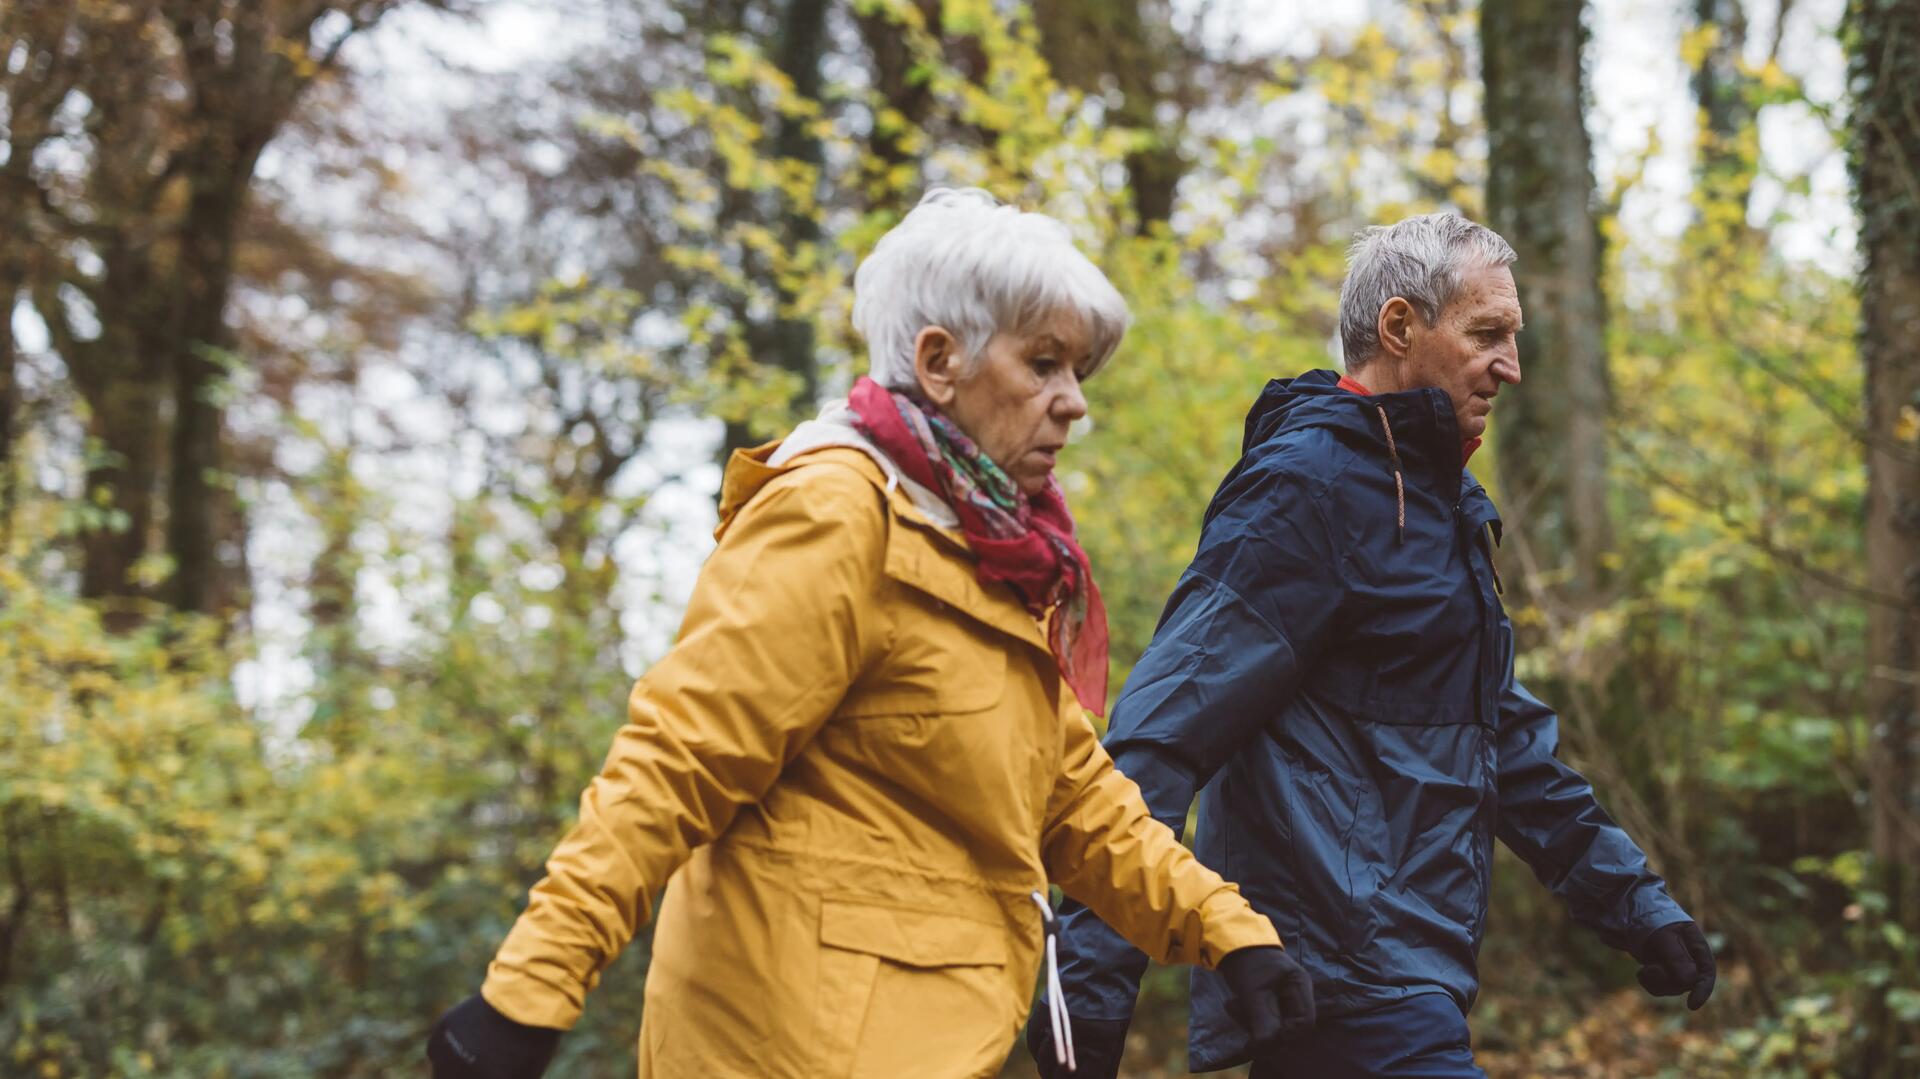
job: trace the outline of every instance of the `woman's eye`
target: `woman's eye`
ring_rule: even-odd
[[[1056,359],[1049,357],[1039,357],[1031,361],[1034,370],[1044,376],[1049,376],[1060,369],[1061,363]]]

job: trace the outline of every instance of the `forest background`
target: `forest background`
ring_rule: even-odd
[[[475,985],[621,719],[628,686],[668,645],[709,538],[722,454],[775,435],[847,385],[864,358],[848,327],[851,268],[930,183],[975,184],[1062,218],[1134,305],[1136,321],[1062,467],[1113,617],[1116,686],[1146,642],[1261,383],[1332,362],[1344,246],[1358,226],[1449,205],[1499,228],[1519,250],[1525,372],[1476,462],[1510,522],[1502,563],[1531,685],[1562,710],[1565,748],[1711,934],[1722,960],[1719,992],[1698,1015],[1640,994],[1628,959],[1597,944],[1503,851],[1473,1030],[1493,1076],[1920,1075],[1920,351],[1920,2],[1905,0],[1375,0],[1318,7],[1211,0],[0,0],[0,624],[0,1073],[25,1076],[368,1076],[417,1074],[426,1025]],[[646,939],[616,964],[564,1046],[555,1075],[631,1076]],[[1183,1075],[1184,972],[1155,970],[1133,1032],[1131,1075]]]

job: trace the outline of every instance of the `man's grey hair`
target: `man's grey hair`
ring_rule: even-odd
[[[1050,217],[1005,205],[983,189],[934,188],[876,246],[855,272],[852,323],[868,344],[870,377],[885,387],[900,389],[915,387],[915,339],[926,326],[942,326],[957,337],[963,360],[963,375],[977,367],[987,342],[997,333],[1028,333],[1061,309],[1075,311],[1085,322],[1092,354],[1078,371],[1086,379],[1106,363],[1124,336],[1130,316],[1124,300],[1102,272],[1076,248],[1065,226]]]
[[[1511,265],[1517,257],[1512,247],[1496,232],[1451,211],[1409,217],[1389,226],[1373,226],[1360,230],[1348,251],[1348,271],[1341,290],[1339,315],[1342,356],[1348,370],[1365,364],[1379,354],[1378,317],[1383,306],[1396,295],[1407,300],[1425,324],[1432,327],[1447,304],[1454,298],[1470,272],[1490,267]]]

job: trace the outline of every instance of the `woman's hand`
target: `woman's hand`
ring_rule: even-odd
[[[1262,946],[1238,949],[1223,957],[1217,968],[1232,993],[1226,1010],[1250,1035],[1255,1059],[1272,1053],[1283,1044],[1310,1031],[1316,1020],[1311,980],[1307,972],[1280,947]]]
[[[525,1025],[505,1017],[476,993],[440,1016],[430,1035],[427,1051],[434,1079],[539,1079],[553,1056],[561,1031]]]

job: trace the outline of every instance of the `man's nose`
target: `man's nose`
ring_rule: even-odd
[[[1516,385],[1522,382],[1522,372],[1517,349],[1513,349],[1496,361],[1492,369],[1493,376],[1499,381]]]

